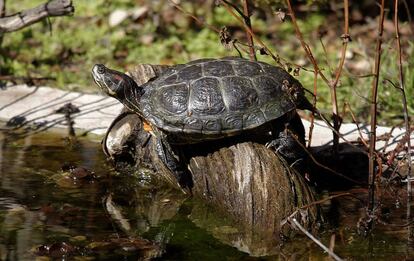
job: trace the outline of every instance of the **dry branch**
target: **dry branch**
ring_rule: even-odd
[[[382,0],[380,7],[380,16],[378,20],[378,33],[377,37],[375,58],[374,77],[371,88],[371,106],[370,115],[371,119],[370,130],[370,134],[369,165],[369,181],[368,208],[369,212],[373,213],[374,209],[375,183],[375,163],[376,159],[375,152],[376,137],[377,115],[377,99],[379,76],[379,72],[381,57],[381,53],[382,39],[384,23],[384,13],[385,5],[384,0]]]
[[[246,26],[250,28],[251,31],[253,31],[251,24],[250,16],[249,5],[248,0],[243,0],[243,9],[245,18],[245,22]],[[250,35],[248,31],[246,31],[246,36],[248,41],[249,47],[249,52],[250,60],[255,61],[257,60],[255,52],[254,47],[253,37]]]
[[[410,125],[410,119],[408,113],[408,109],[407,100],[405,92],[405,87],[403,70],[402,63],[402,56],[401,43],[399,33],[398,10],[398,0],[395,0],[394,9],[394,18],[395,34],[397,47],[398,57],[399,84],[399,89],[402,93],[403,103],[404,117],[406,133],[407,141],[407,147],[408,169],[407,178],[410,179],[411,175],[411,145],[410,132],[411,134]],[[412,190],[411,186],[411,182],[408,182],[407,191],[410,198],[411,196]]]
[[[41,20],[46,17],[61,16],[70,15],[74,12],[74,8],[71,0],[52,0],[52,1],[45,3],[34,8],[22,11],[13,15],[7,16],[0,19],[0,34],[16,31],[28,26]]]

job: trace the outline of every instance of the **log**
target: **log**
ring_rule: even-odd
[[[213,153],[206,156],[196,156],[191,158],[189,167],[193,176],[194,184],[194,193],[211,204],[224,210],[227,209],[230,215],[249,228],[269,234],[279,235],[282,220],[290,215],[298,208],[315,200],[313,194],[300,175],[290,168],[288,164],[274,152],[263,145],[252,142],[244,142],[228,147],[224,147]],[[308,213],[301,219],[308,228],[316,219],[316,209],[307,209]]]
[[[52,0],[52,1],[42,4],[34,8],[22,11],[18,13],[0,18],[0,34],[16,31],[39,21],[46,17],[60,16],[69,15],[74,12],[74,8],[71,0]]]
[[[320,219],[318,207],[313,206],[299,210],[298,209],[315,201],[312,189],[307,185],[302,176],[293,170],[276,152],[265,147],[262,134],[258,134],[258,136],[250,135],[241,139],[231,137],[216,141],[210,141],[194,145],[173,146],[180,158],[186,162],[191,173],[194,185],[192,189],[192,194],[206,203],[213,209],[231,219],[240,232],[236,238],[230,237],[219,239],[254,255],[263,255],[273,253],[281,237],[291,235],[292,230],[284,222],[292,213],[296,213],[296,217],[306,229],[312,229],[316,223]],[[152,167],[157,175],[175,187],[180,189],[174,176],[159,159],[155,150],[155,139],[146,132],[139,117],[135,117],[132,126],[133,132],[129,134],[128,140],[133,143],[135,154],[135,162],[140,164],[144,163]],[[150,69],[146,66],[137,66],[131,74],[137,82],[142,83],[142,77],[136,78],[136,76],[146,72],[150,74],[149,80],[166,68],[160,68]],[[106,137],[115,136],[116,128],[110,128]],[[126,148],[127,151],[132,151],[121,144],[117,144],[115,148]],[[200,216],[200,211],[195,210],[195,216]]]

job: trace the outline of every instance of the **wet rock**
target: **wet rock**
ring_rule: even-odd
[[[46,256],[54,258],[57,258],[66,259],[64,258],[72,255],[78,252],[78,248],[66,242],[58,242],[48,245],[42,245],[34,249],[34,254],[40,256]]]
[[[112,238],[107,241],[98,241],[92,242],[86,246],[87,248],[95,252],[105,252],[114,250],[123,252],[139,254],[138,255],[145,260],[147,260],[159,257],[163,254],[164,250],[160,245],[145,239],[137,237],[131,237],[129,238]]]

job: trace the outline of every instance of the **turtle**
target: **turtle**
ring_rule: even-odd
[[[155,137],[157,154],[161,160],[175,175],[181,187],[189,186],[187,169],[175,155],[171,145],[193,144],[235,136],[260,130],[270,130],[269,125],[275,125],[280,130],[284,129],[286,123],[290,123],[296,131],[299,142],[304,142],[304,128],[296,110],[301,109],[314,110],[313,106],[306,98],[304,89],[300,82],[282,68],[258,61],[252,61],[238,57],[225,57],[194,60],[186,64],[175,65],[165,71],[158,77],[140,86],[129,75],[108,68],[102,64],[95,64],[92,70],[92,75],[95,82],[104,93],[119,100],[127,108],[138,115],[149,127],[151,134]],[[286,132],[281,131],[269,142],[270,146],[276,147],[290,157],[295,158],[298,154]]]

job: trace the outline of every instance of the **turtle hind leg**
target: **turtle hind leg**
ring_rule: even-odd
[[[185,166],[185,164],[177,160],[173,151],[169,144],[161,138],[156,139],[155,149],[157,154],[159,158],[163,163],[173,174],[177,182],[181,188],[190,190],[190,194],[193,186],[193,182],[191,173],[189,171]]]

